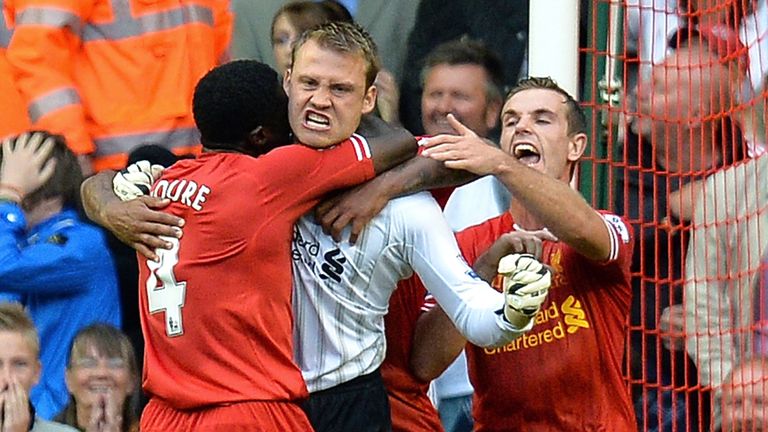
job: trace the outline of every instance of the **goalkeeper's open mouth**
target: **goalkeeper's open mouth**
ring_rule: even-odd
[[[513,144],[512,149],[512,153],[515,158],[522,163],[529,166],[537,164],[541,159],[541,155],[539,151],[533,144],[526,142],[519,142]]]

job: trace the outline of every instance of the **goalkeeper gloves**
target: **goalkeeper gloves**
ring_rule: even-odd
[[[500,259],[498,267],[498,273],[503,276],[503,292],[505,297],[504,316],[512,324],[525,326],[538,312],[546,299],[551,283],[551,271],[531,254],[511,254]]]
[[[113,179],[113,191],[122,201],[126,201],[137,198],[144,195],[148,195],[151,187],[155,180],[161,175],[164,168],[160,165],[151,165],[149,161],[142,160],[130,165],[126,168],[117,173]]]

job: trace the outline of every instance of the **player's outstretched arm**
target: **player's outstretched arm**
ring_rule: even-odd
[[[454,128],[462,131],[460,136],[440,135],[424,140],[423,144],[426,148],[422,154],[444,163],[447,167],[471,171],[479,175],[494,175],[508,188],[514,197],[514,201],[523,207],[562,241],[575,249],[584,256],[595,261],[603,261],[609,258],[611,253],[611,237],[603,219],[584,199],[578,192],[570,187],[568,183],[552,177],[525,165],[507,153],[479,138],[450,114],[448,120]]]
[[[498,311],[502,311],[505,321],[518,329],[530,329],[534,318],[546,298],[551,281],[550,270],[533,256],[524,252],[529,251],[540,254],[542,239],[552,240],[552,235],[546,232],[530,233],[521,233],[515,232],[501,237],[482,255],[476,260],[474,268],[479,276],[489,283],[499,274],[503,276],[502,283],[504,293],[495,293],[503,297],[503,307],[497,307]],[[424,314],[418,319],[415,330],[411,361],[412,372],[422,380],[431,380],[443,372],[464,347],[468,339],[458,329],[457,318],[448,316],[457,314],[450,302],[445,302],[450,314],[438,307]],[[492,263],[492,270],[480,269],[487,263]],[[437,292],[433,292],[436,298],[440,299]]]
[[[142,186],[147,191],[152,182],[141,175],[131,175],[128,169],[124,172],[104,171],[89,178],[81,185],[81,192],[84,208],[88,217],[111,232],[122,241],[149,259],[156,259],[155,248],[171,248],[169,243],[159,236],[180,237],[183,220],[175,216],[158,211],[168,205],[171,201],[148,196],[141,196],[131,200],[130,191],[142,193]],[[122,202],[115,190],[130,201]],[[137,185],[129,185],[133,179]],[[118,184],[114,190],[112,184]]]

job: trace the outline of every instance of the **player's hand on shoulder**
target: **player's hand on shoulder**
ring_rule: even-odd
[[[350,190],[329,198],[316,207],[315,215],[326,233],[331,235],[337,242],[341,241],[342,231],[348,226],[352,226],[349,241],[353,245],[362,231],[371,220],[383,210],[390,198],[375,180],[366,183]]]
[[[160,236],[164,236],[180,238],[182,234],[183,219],[160,210],[170,204],[170,200],[147,196],[142,196],[136,199],[124,202],[118,201],[107,204],[104,209],[105,218],[108,222],[106,226],[116,237],[149,259],[156,260],[157,256],[154,251],[157,248],[171,249],[172,245]]]
[[[149,196],[151,185],[162,175],[163,167],[160,165],[153,165],[146,161],[138,161],[116,174],[113,180],[113,191],[122,201],[108,204],[104,210],[107,215],[108,227],[119,239],[130,246],[149,259],[156,259],[155,248],[171,249],[171,244],[160,236],[181,237],[182,219],[160,211],[169,204],[170,200]]]
[[[537,314],[545,300],[551,285],[552,277],[550,269],[530,254],[511,254],[504,257],[499,261],[498,272],[503,278],[503,291],[505,298],[504,314],[508,321],[514,324],[525,323]]]

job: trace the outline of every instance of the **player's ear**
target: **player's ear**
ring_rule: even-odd
[[[291,79],[291,68],[289,68],[285,71],[282,82],[283,88],[286,94],[289,92],[289,88]]]
[[[362,113],[367,114],[373,111],[376,106],[377,90],[376,85],[371,85],[366,91],[364,96],[363,103]]]
[[[585,133],[578,133],[570,138],[568,148],[568,155],[567,157],[568,161],[573,162],[578,161],[585,152],[588,140]]]

